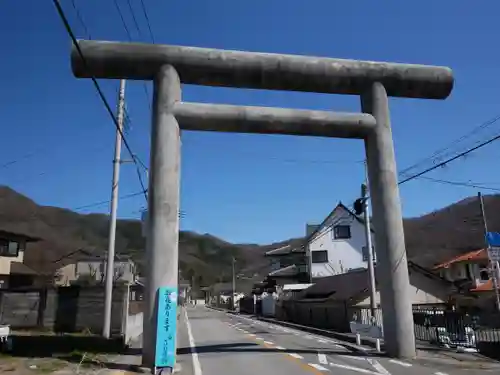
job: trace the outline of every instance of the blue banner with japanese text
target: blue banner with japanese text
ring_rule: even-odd
[[[175,364],[176,348],[176,336],[177,314],[177,305],[178,291],[176,287],[160,287],[158,293],[158,313],[157,330],[156,347],[155,366],[160,368],[163,367],[170,367],[173,369]]]

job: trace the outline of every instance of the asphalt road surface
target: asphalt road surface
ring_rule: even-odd
[[[357,375],[361,374],[378,375],[446,375],[485,374],[480,370],[463,370],[454,368],[448,371],[442,369],[423,366],[415,362],[395,360],[377,355],[372,351],[352,351],[341,342],[331,339],[261,321],[245,316],[229,314],[199,306],[186,308],[187,316],[187,328],[194,375],[256,375],[301,375],[305,374],[325,375],[329,373],[337,375]]]

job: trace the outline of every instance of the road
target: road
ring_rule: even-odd
[[[260,374],[279,375],[326,375],[330,373],[337,375],[354,375],[358,374],[381,375],[447,375],[484,374],[484,370],[465,370],[453,368],[447,372],[442,369],[423,366],[415,362],[400,361],[376,355],[371,351],[352,351],[339,341],[256,320],[246,316],[228,314],[199,306],[186,308],[188,332],[194,375],[222,375],[227,374],[250,375]]]

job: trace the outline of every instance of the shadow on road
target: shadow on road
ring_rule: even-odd
[[[373,355],[364,352],[351,352],[347,353],[343,350],[329,350],[322,348],[294,349],[288,349],[282,350],[261,346],[255,343],[231,343],[227,344],[219,344],[199,346],[195,346],[195,351],[200,354],[207,353],[240,353],[244,352],[255,353],[285,353],[308,354],[318,354],[318,352],[329,355],[344,355],[348,354],[351,356],[361,356],[365,357]],[[177,354],[187,354],[191,353],[191,347],[181,347],[177,349]],[[383,355],[377,354],[372,357],[379,357]]]

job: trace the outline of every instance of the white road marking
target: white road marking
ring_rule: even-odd
[[[196,347],[189,320],[188,315],[186,310],[184,310],[188,334],[189,346],[190,344],[190,349],[192,356],[193,367],[194,371],[194,375],[202,375],[202,372],[200,362],[198,357],[198,353],[196,351]]]
[[[391,375],[389,371],[379,363],[376,359],[368,358],[367,357],[367,361],[381,374],[387,375]]]
[[[347,349],[343,346],[338,344],[333,344],[334,347],[340,349]]]
[[[275,348],[279,350],[285,350],[285,348],[280,346],[276,346]]]
[[[369,370],[362,368],[358,368],[353,366],[337,364],[335,363],[330,363],[330,366],[359,372],[367,374],[376,375],[380,375],[380,374],[374,371]]]
[[[322,343],[326,343],[328,342],[322,339],[318,339],[318,342]]]
[[[264,343],[269,345],[273,345],[274,343],[270,341],[264,341]]]
[[[243,333],[248,334],[249,332],[245,330],[242,330]]]
[[[319,353],[318,354],[318,359],[321,364],[328,364],[328,361],[325,354]]]
[[[263,341],[263,338],[257,337],[254,338],[257,340]]]
[[[307,339],[313,339],[313,336],[309,335],[308,335],[303,336]]]
[[[329,371],[328,369],[318,364],[316,364],[308,363],[308,365],[320,371]]]
[[[410,367],[413,365],[411,364],[397,360],[391,359],[390,358],[389,362],[400,365],[404,367]]]
[[[254,334],[247,334],[252,337],[256,337],[256,335]]]
[[[353,356],[347,355],[340,355],[340,357],[348,359],[356,360],[361,361],[365,361],[366,359],[366,357]]]
[[[299,359],[303,359],[303,357],[295,353],[289,353],[287,354],[294,358]]]
[[[435,372],[435,375],[448,375],[448,374],[441,372]]]

